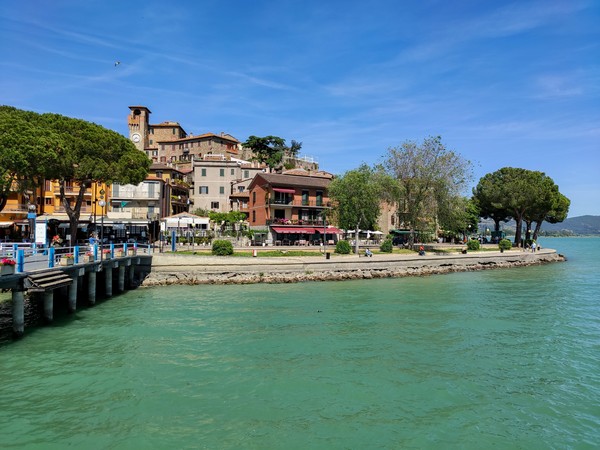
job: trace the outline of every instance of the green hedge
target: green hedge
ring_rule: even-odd
[[[468,250],[472,250],[473,251],[478,250],[480,249],[480,245],[479,241],[472,239],[467,242],[467,246]]]
[[[502,251],[506,250],[510,250],[512,247],[512,243],[510,240],[506,239],[501,239],[498,244],[499,249]]]
[[[386,253],[392,253],[393,249],[393,244],[391,240],[387,239],[381,244],[380,249],[380,251]]]
[[[351,251],[351,247],[348,241],[345,240],[341,240],[336,243],[335,253],[342,254],[349,254]]]
[[[230,241],[222,240],[214,240],[212,247],[212,255],[222,256],[231,255],[234,253],[232,244]]]

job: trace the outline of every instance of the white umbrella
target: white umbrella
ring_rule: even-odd
[[[381,235],[384,233],[380,231],[374,231],[372,233],[377,235]]]

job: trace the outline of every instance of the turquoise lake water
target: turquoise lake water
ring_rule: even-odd
[[[494,270],[416,278],[269,285],[172,287],[133,290],[28,334],[24,339],[0,348],[0,448],[55,449],[420,449],[424,448],[497,449],[598,448],[600,434],[600,238],[542,239],[542,246],[555,248],[568,257],[568,262],[525,268]]]

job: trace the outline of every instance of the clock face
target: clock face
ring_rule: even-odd
[[[132,141],[136,143],[140,142],[141,138],[140,134],[136,133],[132,134]]]

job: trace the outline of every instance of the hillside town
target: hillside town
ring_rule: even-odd
[[[174,232],[190,241],[199,242],[215,233],[227,231],[245,245],[318,245],[336,242],[344,232],[326,221],[327,211],[332,207],[327,189],[334,175],[321,169],[313,158],[298,155],[287,156],[280,170],[274,170],[254,157],[252,150],[243,146],[241,141],[226,132],[196,134],[188,133],[177,121],[151,122],[151,111],[147,106],[130,106],[127,121],[130,141],[152,161],[147,178],[138,185],[94,183],[85,191],[77,233],[77,242],[84,241],[94,234],[106,243],[132,242],[153,243]],[[46,237],[37,236],[37,242],[43,244],[56,235],[67,243],[71,236],[69,218],[60,200],[59,182],[47,179],[34,193],[12,193],[0,215],[0,239],[32,241],[36,239],[35,229],[47,229]],[[367,239],[386,234],[394,227],[392,210],[384,205],[377,229],[363,237]],[[240,213],[235,223],[213,223],[208,216],[209,212],[228,213],[234,211]],[[74,198],[79,192],[79,185],[67,182],[65,194]]]

